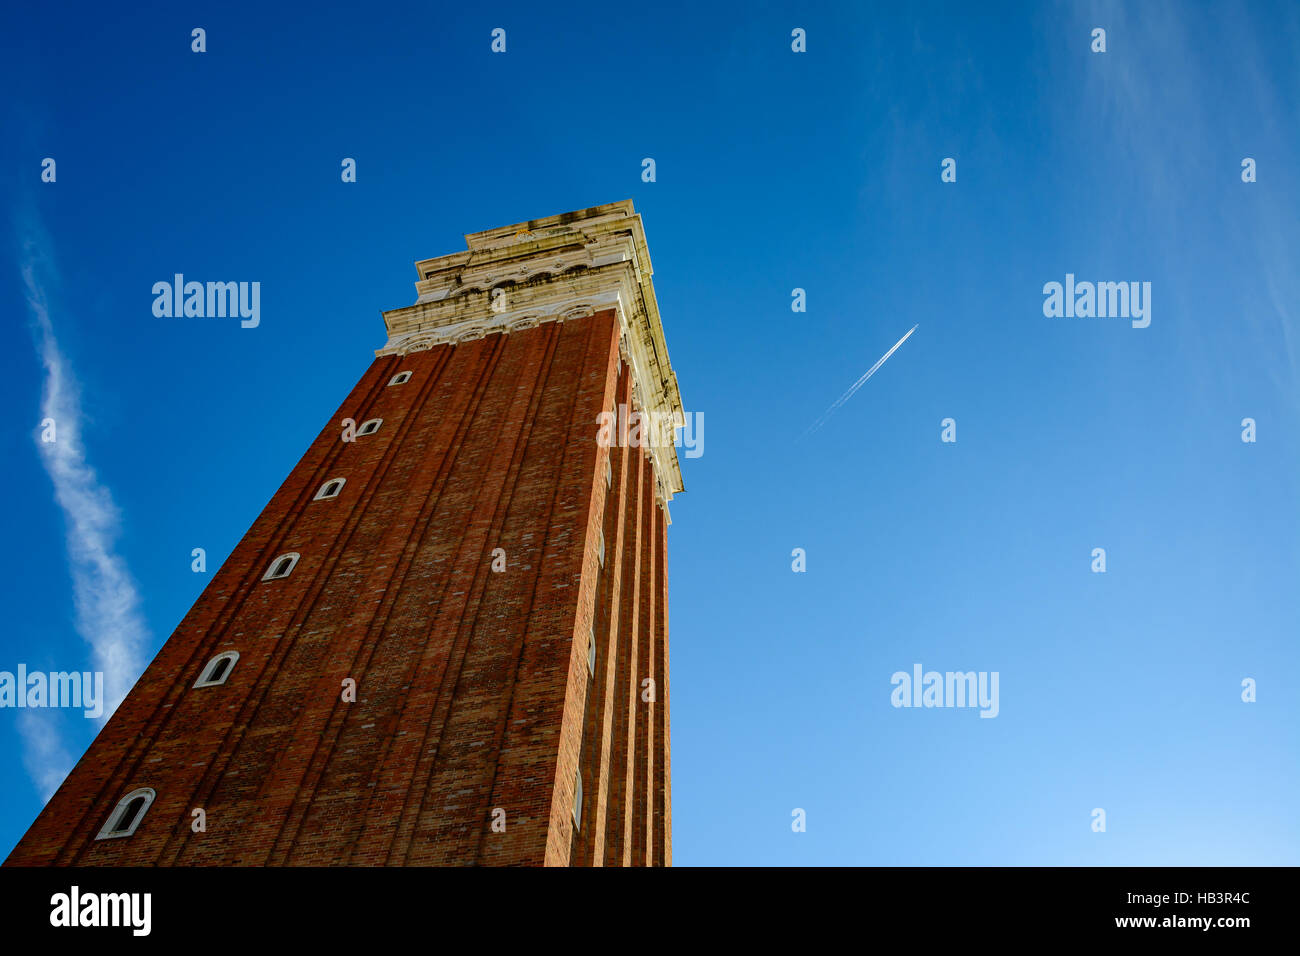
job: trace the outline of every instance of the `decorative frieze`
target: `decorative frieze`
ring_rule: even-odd
[[[454,345],[497,333],[507,334],[554,321],[562,322],[613,308],[621,325],[620,350],[633,375],[633,400],[640,409],[678,423],[684,420],[676,378],[670,363],[651,279],[652,271],[641,220],[629,200],[465,236],[467,251],[417,262],[417,300],[413,305],[383,313],[389,340],[375,355],[407,354],[445,344]],[[674,445],[651,449],[660,499],[665,503],[683,487]]]

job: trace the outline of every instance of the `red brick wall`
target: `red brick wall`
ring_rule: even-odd
[[[629,865],[628,836],[632,796],[632,767],[636,706],[634,694],[639,603],[637,597],[641,581],[640,547],[643,510],[648,507],[643,498],[643,474],[647,466],[643,448],[625,448],[620,456],[623,466],[621,484],[624,531],[619,543],[620,557],[620,585],[617,601],[618,628],[609,657],[616,662],[610,722],[610,752],[608,758],[605,831],[602,839],[604,856],[603,866]]]
[[[640,701],[640,678],[666,666],[663,596],[663,510],[654,504],[652,471],[641,449],[601,449],[595,440],[597,414],[629,399],[628,372],[619,360],[616,316],[602,314],[406,355],[378,358],[320,434],[8,859],[7,864],[147,865],[391,865],[670,862],[666,806],[666,679],[654,711]],[[131,838],[94,840],[120,796],[146,785],[158,796]],[[191,688],[207,660],[232,648],[241,654],[225,685]],[[384,418],[380,432],[349,443],[340,442],[340,421]],[[303,555],[289,579],[260,581],[274,557],[292,550]],[[581,760],[584,772],[583,828],[573,833],[574,772]],[[599,646],[596,683],[588,679],[588,636],[594,618]],[[340,476],[347,482],[335,500],[311,500],[324,481]],[[207,832],[190,830],[194,808],[206,810]],[[340,699],[344,678],[357,681],[356,702]],[[505,832],[492,832],[492,808],[505,810]],[[601,569],[594,542],[603,526],[607,558]],[[494,548],[505,550],[506,572],[491,571]],[[614,487],[605,489],[605,457],[613,452]],[[408,369],[411,381],[388,388],[390,377]],[[637,661],[637,640],[659,649]]]

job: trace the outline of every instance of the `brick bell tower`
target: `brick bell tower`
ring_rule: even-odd
[[[620,427],[613,442],[598,437],[603,412],[625,424],[633,412],[681,423],[681,403],[658,314],[642,221],[626,201],[466,236],[468,251],[418,262],[417,303],[385,313],[388,341],[7,860],[5,865],[670,865],[671,829],[666,550],[667,503],[683,486],[671,431],[653,441]]]

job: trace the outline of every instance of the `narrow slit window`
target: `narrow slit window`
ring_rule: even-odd
[[[341,478],[333,478],[323,484],[314,497],[314,500],[321,500],[337,497],[345,484],[345,479]]]
[[[239,653],[235,651],[229,651],[218,655],[206,664],[198,679],[192,687],[196,688],[215,686],[225,683],[239,657]]]
[[[411,371],[402,371],[392,377],[388,384],[390,387],[404,384],[409,381],[412,375]]]
[[[117,804],[95,839],[105,839],[127,837],[131,836],[139,826],[147,810],[156,797],[155,790],[148,788],[139,788],[124,796]]]
[[[607,489],[612,487],[612,467],[609,454],[607,456],[605,462],[605,478]]]
[[[593,625],[589,635],[589,651],[588,655],[589,671],[589,677],[594,680],[596,669],[597,652],[596,647],[596,638]]]
[[[363,423],[357,431],[357,436],[367,436],[376,433],[379,429],[382,423],[382,419],[372,419]]]
[[[299,553],[287,553],[278,557],[273,561],[264,575],[263,581],[280,579],[288,577],[296,565],[300,557]]]
[[[598,556],[601,567],[604,567],[606,554],[605,547],[605,541],[602,528],[598,532]]]
[[[580,768],[576,771],[575,786],[575,794],[573,808],[573,817],[575,828],[581,830],[583,793],[582,775]]]

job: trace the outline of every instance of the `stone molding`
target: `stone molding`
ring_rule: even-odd
[[[466,235],[467,251],[417,262],[416,303],[383,313],[389,340],[375,355],[401,355],[445,344],[454,345],[497,333],[507,334],[549,322],[580,318],[613,308],[620,324],[620,354],[631,370],[634,408],[680,424],[685,421],[675,374],[671,366],[651,280],[652,271],[642,223],[630,200]],[[657,496],[664,505],[684,487],[674,444],[648,447],[657,480]]]

